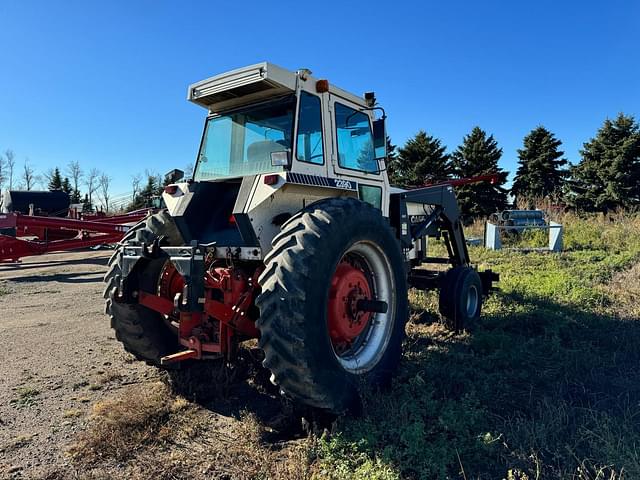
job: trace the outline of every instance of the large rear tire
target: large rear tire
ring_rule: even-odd
[[[265,259],[265,269],[259,280],[262,290],[256,302],[261,312],[257,325],[261,333],[259,345],[265,352],[264,366],[272,372],[272,379],[285,394],[302,403],[336,413],[341,413],[357,404],[359,387],[363,384],[375,387],[386,385],[399,364],[408,311],[407,286],[402,253],[394,233],[379,211],[367,204],[353,198],[333,198],[320,201],[304,209],[287,221],[272,242],[273,248]],[[378,312],[363,311],[359,302],[368,299],[378,301]],[[386,303],[386,312],[381,311],[382,302]]]
[[[118,248],[109,261],[108,270],[104,277],[105,287],[104,294],[105,302],[105,313],[110,316],[111,326],[115,331],[116,338],[121,342],[126,350],[137,358],[151,365],[160,366],[160,358],[178,351],[178,344],[176,335],[164,321],[160,314],[138,304],[127,304],[114,301],[118,282],[122,272],[120,262],[122,249],[127,245],[150,244],[159,237],[164,237],[162,243],[173,245],[181,245],[181,238],[173,220],[165,210],[145,219],[136,225],[125,235]],[[165,260],[148,262],[143,269],[135,270],[139,287],[147,291],[155,291],[158,287],[158,280]]]

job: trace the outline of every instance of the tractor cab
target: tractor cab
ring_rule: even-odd
[[[361,98],[331,85],[327,80],[313,78],[310,71],[305,69],[292,72],[268,63],[261,63],[216,76],[191,85],[188,94],[188,100],[206,108],[209,112],[196,164],[194,179],[216,181],[249,175],[281,173],[287,171],[326,177],[349,178],[383,183],[383,162],[385,155],[384,119],[375,120],[375,99],[372,92]]]
[[[380,210],[387,216],[389,207],[388,182],[384,167],[386,141],[383,115],[378,119],[374,96],[371,92],[361,98],[332,85],[326,80],[313,78],[310,71],[304,69],[293,72],[265,62],[218,75],[191,85],[188,91],[188,99],[208,111],[193,174],[193,183],[178,184],[166,189],[164,199],[171,215],[175,218],[186,243],[196,240],[206,243],[215,240],[219,246],[249,247],[258,246],[266,253],[270,248],[271,241],[284,221],[306,205],[327,197],[346,196],[360,199]]]

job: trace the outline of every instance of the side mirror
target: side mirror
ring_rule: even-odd
[[[386,158],[386,138],[385,119],[381,118],[373,121],[373,139],[375,159],[377,160],[381,160]]]

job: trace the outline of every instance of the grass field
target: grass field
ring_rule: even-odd
[[[482,323],[464,335],[451,335],[438,323],[436,294],[412,294],[413,316],[408,328],[405,359],[392,392],[369,402],[363,419],[342,421],[337,435],[322,439],[319,460],[323,471],[333,478],[582,478],[587,479],[640,478],[640,322],[640,268],[632,268],[640,259],[640,219],[620,216],[613,219],[565,217],[565,250],[562,254],[491,252],[478,247],[471,250],[472,259],[483,268],[490,267],[501,274],[500,291],[486,301]]]
[[[228,465],[229,478],[432,479],[541,479],[550,478],[607,479],[640,479],[640,218],[624,215],[583,219],[568,215],[561,219],[565,226],[565,250],[562,254],[540,253],[490,252],[480,248],[471,248],[472,260],[482,268],[491,268],[501,274],[500,290],[485,302],[482,323],[462,334],[452,334],[443,327],[437,315],[437,295],[411,292],[412,313],[400,372],[389,392],[367,394],[361,418],[339,418],[331,433],[284,443],[265,441],[267,430],[251,411],[242,414],[242,430],[233,432],[228,443],[205,440],[207,454]],[[119,447],[118,438],[153,438],[153,442],[166,441],[169,430],[172,444],[180,444],[180,423],[171,414],[177,412],[194,424],[192,407],[178,400],[167,400],[162,390],[155,397],[146,392],[137,403],[141,419],[127,409],[123,420],[118,420],[118,402],[97,407],[92,425],[76,449],[76,456],[98,451],[120,463],[120,452],[131,454],[131,443]],[[189,449],[181,461],[180,450],[172,447],[172,458],[185,474]],[[155,463],[140,475],[160,475]],[[187,431],[197,442],[204,429]],[[143,398],[157,403],[156,407],[145,408]],[[111,444],[113,452],[100,449],[102,444]],[[145,437],[149,423],[155,430]],[[119,431],[123,422],[127,433]]]

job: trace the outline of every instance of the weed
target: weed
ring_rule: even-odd
[[[77,382],[72,385],[72,390],[74,390],[74,391],[87,386],[89,385],[89,382],[85,380],[79,382]]]
[[[98,384],[104,385],[109,383],[116,382],[122,379],[122,375],[116,371],[110,370],[106,372],[103,372],[98,380]]]
[[[18,397],[11,400],[10,404],[17,408],[25,408],[33,406],[37,404],[37,398],[40,394],[40,391],[34,387],[27,386],[23,387],[16,388],[16,390]]]
[[[63,418],[76,418],[81,416],[82,414],[82,410],[78,409],[68,409],[70,410],[65,410],[63,413]]]
[[[17,436],[11,440],[10,444],[8,445],[8,449],[17,449],[25,446],[29,444],[33,438],[33,435],[29,434],[23,434]]]
[[[71,454],[77,458],[81,457],[85,460],[96,459],[101,456],[109,456],[121,461],[127,459],[136,448],[147,443],[162,440],[161,429],[166,423],[171,412],[176,408],[166,386],[158,383],[146,385],[142,388],[133,389],[124,397],[99,402],[94,405],[91,417],[92,425],[80,438],[76,445],[71,450]]]

